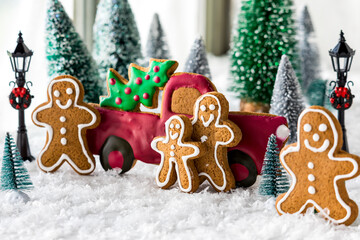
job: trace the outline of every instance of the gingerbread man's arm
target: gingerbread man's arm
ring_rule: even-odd
[[[52,107],[53,106],[48,107],[44,107],[49,104],[49,102],[45,102],[37,107],[33,112],[32,115],[32,119],[35,125],[41,127],[45,127],[39,123],[44,123],[48,124],[53,121],[52,120],[54,111]]]
[[[165,137],[159,136],[160,137],[155,137],[152,142],[152,146],[154,142],[155,144],[155,146],[158,151],[165,153],[167,149],[167,144],[164,143]]]
[[[360,172],[359,165],[360,167],[360,157],[356,156],[357,155],[350,154],[344,151],[340,151],[339,154],[336,154],[333,163],[334,164],[338,165],[337,169],[338,169],[341,171],[337,174],[342,175],[349,174],[353,172],[354,172],[350,178],[355,178],[353,177],[359,176]]]
[[[234,122],[227,121],[223,121],[222,125],[219,126],[216,130],[216,141],[224,144],[220,144],[226,147],[232,147],[237,145],[240,141],[242,137],[242,135],[241,131],[238,126],[233,123]]]
[[[88,105],[79,105],[82,106],[75,111],[78,111],[78,114],[76,114],[77,122],[79,122],[81,124],[89,124],[93,121],[101,122],[96,120],[98,119],[100,119],[100,115],[98,111],[92,107]],[[93,126],[89,126],[88,128],[94,128],[98,125],[91,125]],[[97,119],[94,119],[95,118]]]

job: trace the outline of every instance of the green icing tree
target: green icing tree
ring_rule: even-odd
[[[30,179],[30,177],[24,165],[23,166],[23,161],[14,141],[10,134],[6,133],[4,153],[2,164],[1,177],[1,190],[29,190],[33,188],[33,185]]]
[[[263,166],[262,171],[262,180],[260,184],[259,191],[260,194],[266,196],[273,196],[275,197],[282,193],[286,192],[289,188],[289,182],[287,176],[280,163],[279,158],[279,150],[276,141],[276,137],[273,133],[269,138]]]
[[[99,71],[101,79],[105,80],[109,68],[113,68],[123,76],[127,76],[127,70],[130,64],[136,62],[142,58],[140,37],[132,10],[127,0],[101,0],[98,5],[94,27],[94,41],[93,56],[99,67]]]
[[[282,55],[286,53],[293,62],[297,62],[296,35],[293,17],[293,12],[292,8],[293,4],[292,0],[274,0],[270,1],[250,0],[243,0],[241,10],[238,17],[238,25],[231,46],[231,70],[233,82],[230,88],[238,97],[249,102],[261,103],[267,105],[270,103],[278,65]],[[297,70],[297,65],[293,67]]]
[[[99,100],[99,96],[103,93],[103,89],[95,62],[92,58],[85,45],[76,31],[70,19],[59,0],[49,0],[48,3],[46,23],[46,57],[48,61],[48,75],[52,78],[61,75],[70,75],[75,77],[81,81],[85,90],[85,94],[84,101],[93,102],[97,103]]]
[[[175,61],[167,60],[151,59],[149,68],[143,68],[134,64],[130,64],[129,81],[126,80],[113,69],[109,70],[107,79],[107,83],[110,96],[100,98],[100,106],[104,107],[105,106],[118,108],[127,111],[138,111],[138,104],[141,103],[145,106],[151,108],[157,108],[157,93],[159,88],[163,88],[179,64]]]

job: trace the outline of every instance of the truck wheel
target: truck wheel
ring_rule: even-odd
[[[257,175],[257,169],[255,164],[253,160],[250,156],[243,152],[238,150],[233,150],[228,152],[228,161],[231,169],[234,175],[236,182],[236,187],[249,187],[253,185],[256,181]]]
[[[101,164],[105,171],[115,168],[120,168],[123,170],[119,173],[122,174],[130,170],[134,165],[136,161],[135,160],[134,154],[130,144],[122,138],[112,135],[106,139],[106,140],[102,146],[100,153],[100,160]]]

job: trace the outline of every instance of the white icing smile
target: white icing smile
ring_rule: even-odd
[[[56,103],[61,109],[65,109],[64,110],[69,108],[72,104],[72,100],[70,98],[65,105],[62,105],[59,99],[58,100],[57,98]]]
[[[313,152],[323,152],[329,147],[330,143],[330,142],[327,138],[324,142],[322,146],[318,148],[314,147],[311,146],[308,140],[309,139],[305,139],[304,143],[306,148],[307,148]]]
[[[214,119],[215,118],[213,114],[210,114],[210,116],[208,120],[206,121],[205,121],[203,116],[200,117],[202,121],[204,126],[207,127],[210,125],[210,124]]]
[[[170,131],[169,135],[170,133],[170,138],[173,140],[178,138],[179,134],[179,133],[172,134],[172,131]]]

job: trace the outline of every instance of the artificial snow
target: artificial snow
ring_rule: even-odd
[[[236,189],[229,193],[217,193],[206,183],[201,185],[198,191],[193,194],[182,193],[176,184],[168,190],[162,190],[156,186],[155,178],[156,166],[143,163],[138,161],[134,168],[125,174],[119,176],[116,170],[104,172],[97,158],[97,168],[89,177],[76,174],[66,163],[54,174],[47,174],[40,171],[35,162],[25,163],[34,185],[34,190],[27,192],[31,200],[26,203],[8,203],[4,198],[4,192],[0,192],[0,239],[133,239],[277,239],[360,239],[360,221],[359,217],[350,227],[332,224],[311,211],[305,215],[287,215],[279,216],[275,208],[275,199],[259,196],[258,191],[259,178],[254,186],[247,189]],[[213,82],[220,92],[224,92],[230,100],[230,107],[234,110],[239,108],[239,101],[233,98],[226,91],[229,78],[229,66],[227,57],[208,57],[213,75]],[[354,99],[354,104],[346,113],[346,126],[348,130],[348,139],[351,152],[360,156],[360,142],[358,134],[360,114],[360,97]],[[46,139],[44,130],[29,124],[28,132],[32,153],[36,156],[40,151]],[[360,177],[346,182],[350,198],[360,205]],[[360,96],[360,84],[355,84],[352,90],[356,96]],[[3,148],[3,138],[0,138],[0,148]],[[352,80],[359,79],[350,74]]]

